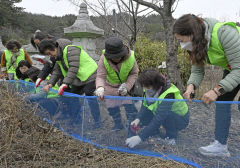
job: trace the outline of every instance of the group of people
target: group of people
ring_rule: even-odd
[[[98,64],[83,50],[81,46],[72,45],[70,40],[64,39],[56,39],[48,35],[43,35],[41,31],[37,31],[31,39],[32,44],[39,50],[41,54],[50,56],[50,60],[46,61],[42,70],[36,70],[33,66],[28,54],[16,42],[11,41],[7,44],[7,48],[4,52],[1,59],[2,72],[1,77],[5,77],[12,73],[16,79],[24,79],[28,78],[38,86],[43,80],[47,81],[43,88],[45,92],[58,84],[58,94],[62,95],[65,91],[77,94],[91,96],[95,95],[106,102],[107,109],[114,122],[113,130],[120,130],[124,128],[120,111],[120,107],[124,106],[126,112],[127,120],[131,133],[125,142],[128,147],[132,148],[151,136],[159,134],[159,129],[161,125],[166,131],[164,138],[168,144],[174,145],[179,131],[187,127],[189,122],[189,112],[188,107],[185,101],[152,101],[151,98],[167,99],[183,99],[183,96],[191,102],[193,98],[192,95],[199,86],[203,79],[204,75],[204,65],[209,64],[221,67],[224,69],[223,79],[213,88],[204,94],[201,99],[203,103],[209,104],[216,100],[227,101],[232,101],[239,90],[240,86],[240,28],[236,26],[233,22],[226,22],[222,23],[210,18],[204,19],[192,14],[186,14],[176,20],[173,26],[173,35],[180,43],[181,48],[186,50],[189,54],[189,58],[192,64],[192,68],[190,77],[188,81],[186,90],[182,97],[179,89],[157,70],[152,68],[146,69],[138,76],[139,71],[137,63],[135,59],[134,52],[124,45],[122,40],[116,37],[111,37],[105,40],[105,48],[103,51]],[[230,156],[227,145],[227,141],[231,119],[231,109],[230,104],[216,104],[215,131],[215,141],[209,145],[199,148],[199,152],[204,155],[211,156]],[[136,84],[136,80],[142,87],[144,100],[139,113],[132,100],[127,100],[104,99],[104,95],[117,96],[131,96],[131,90]],[[89,101],[91,113],[98,128],[100,125],[100,112],[97,100]],[[51,73],[50,79],[46,80],[50,73]]]

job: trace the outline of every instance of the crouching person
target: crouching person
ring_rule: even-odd
[[[129,49],[128,47],[123,44],[122,40],[116,37],[109,37],[105,42],[105,49],[98,63],[98,68],[96,82],[96,95],[103,99],[103,95],[116,96],[129,96],[129,92],[133,86],[136,80],[139,71],[137,63],[134,56],[134,52]],[[106,99],[106,105],[110,115],[113,119],[114,123],[112,130],[120,130],[124,128],[121,117],[120,110],[120,106],[124,106],[126,112],[127,120],[128,120],[127,124],[135,118],[137,113],[137,110],[132,100],[124,100]]]
[[[160,133],[159,130],[160,126],[164,127],[166,131],[165,140],[171,145],[175,145],[175,141],[177,137],[179,131],[187,127],[189,120],[189,115],[187,103],[183,101],[176,101],[172,102],[168,101],[150,101],[145,99],[141,108],[135,120],[131,122],[131,127],[136,129],[140,125],[145,126],[137,135],[126,139],[126,145],[131,148],[135,147],[137,145],[142,141],[146,140],[150,136],[156,135],[156,133]],[[152,98],[165,99],[163,98],[172,99],[183,99],[178,88],[174,85],[169,82],[164,76],[154,69],[148,69],[143,71],[139,78],[140,83],[144,89],[144,98]]]
[[[47,55],[56,59],[56,63],[54,66],[52,74],[48,83],[44,88],[47,93],[51,87],[55,85],[58,80],[63,76],[64,77],[61,86],[60,86],[57,94],[62,95],[64,91],[66,91],[80,95],[84,94],[88,96],[94,96],[95,87],[95,82],[97,66],[96,62],[79,46],[71,45],[71,41],[64,39],[59,39],[55,41],[51,39],[45,39],[40,42],[39,47],[41,53]],[[94,119],[95,123],[94,127],[99,127],[100,121],[100,112],[98,103],[96,99],[89,99],[88,102],[90,107],[91,113]]]

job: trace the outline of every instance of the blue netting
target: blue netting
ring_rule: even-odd
[[[179,132],[178,137],[176,141],[177,145],[173,146],[167,144],[162,135],[164,135],[164,129],[160,128],[159,133],[149,138],[145,141],[141,143],[133,149],[130,149],[125,146],[125,141],[128,136],[129,110],[131,113],[131,108],[124,106],[120,108],[120,116],[125,129],[119,130],[112,130],[114,123],[105,105],[105,101],[110,100],[116,103],[131,101],[133,106],[139,110],[143,99],[130,97],[106,96],[104,101],[100,101],[94,96],[82,96],[65,92],[61,97],[57,96],[56,91],[51,91],[51,96],[47,96],[45,93],[41,92],[36,93],[35,86],[31,83],[20,81],[8,81],[11,83],[10,87],[17,89],[20,94],[25,95],[26,101],[30,100],[32,102],[38,103],[41,112],[40,115],[45,120],[61,130],[68,135],[81,141],[87,142],[99,147],[108,149],[154,157],[160,157],[169,160],[173,160],[191,165],[197,167],[239,167],[240,163],[240,145],[239,140],[240,124],[240,120],[238,112],[238,101],[220,102],[216,102],[210,105],[205,105],[198,100],[188,104],[189,106],[190,118],[189,125],[184,129]],[[220,111],[224,112],[228,112],[229,106],[232,106],[232,118],[230,131],[228,139],[228,145],[231,156],[227,158],[215,157],[208,157],[201,155],[198,151],[199,147],[207,145],[214,140],[215,116],[215,108]],[[94,111],[98,106],[100,107],[101,117],[101,121],[97,121],[93,119]],[[173,102],[186,100],[178,100],[166,99],[164,101]],[[152,101],[156,101],[158,99],[151,99]],[[127,107],[127,113],[125,110]]]

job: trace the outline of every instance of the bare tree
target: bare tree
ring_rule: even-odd
[[[172,15],[172,14],[176,8],[178,3],[178,0],[153,0],[149,2],[142,0],[132,0],[144,6],[151,8],[160,14],[161,18],[162,16],[164,30],[166,37],[167,52],[166,59],[168,74],[169,77],[172,83],[176,84],[178,88],[182,91],[183,91],[183,87],[182,80],[181,80],[179,67],[177,59],[177,43],[172,33],[172,27],[174,23],[174,19]]]
[[[137,35],[143,28],[142,19],[154,11],[148,7],[145,7],[140,9],[139,7],[140,5],[132,0],[97,0],[93,1],[81,0],[68,0],[71,2],[75,5],[79,6],[81,2],[84,2],[96,16],[101,16],[104,20],[104,22],[102,23],[104,27],[108,26],[109,27],[105,29],[110,30],[117,35],[122,37],[123,39],[127,41],[131,49],[133,49],[136,41]]]

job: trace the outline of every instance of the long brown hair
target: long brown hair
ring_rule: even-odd
[[[189,52],[190,56],[190,58],[193,64],[195,63],[199,65],[203,65],[204,63],[204,61],[207,55],[208,41],[205,37],[205,26],[203,22],[203,19],[192,14],[186,14],[177,19],[173,27],[173,34],[178,34],[184,36],[193,36],[192,42],[193,44],[193,48],[192,52]]]

